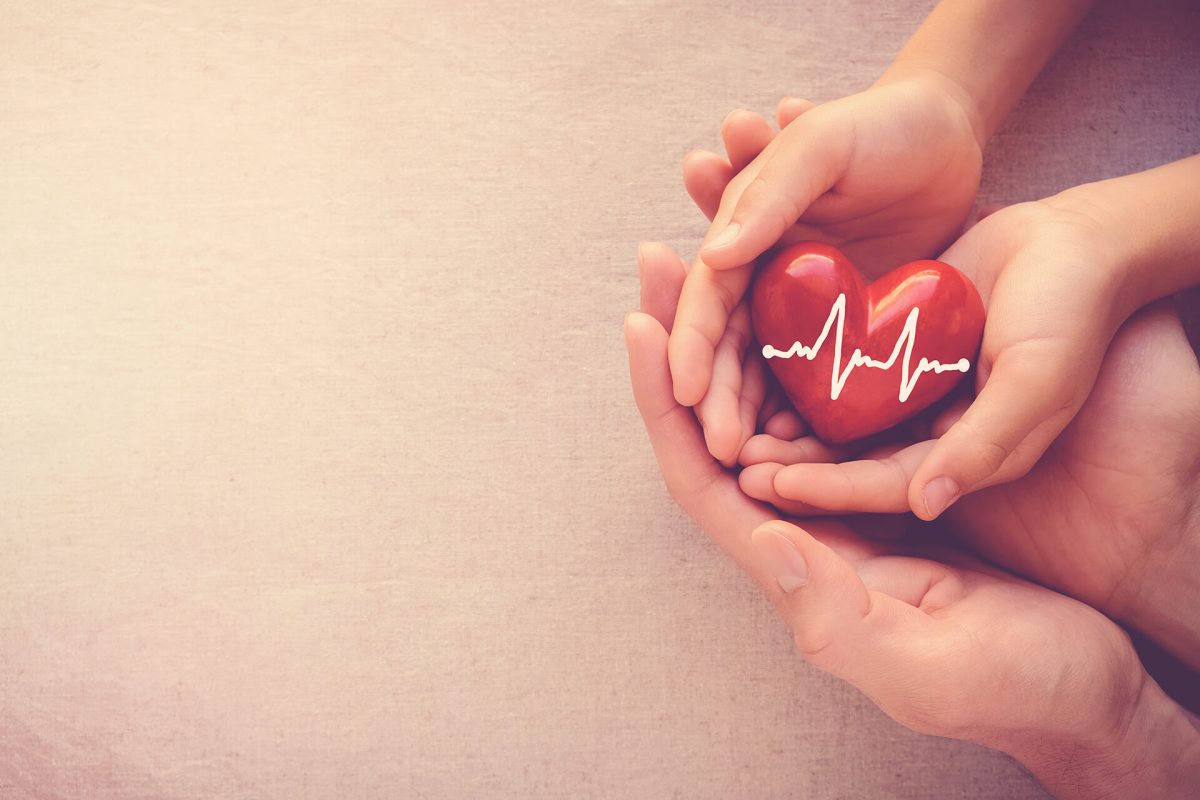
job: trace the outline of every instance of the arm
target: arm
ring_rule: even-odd
[[[1200,737],[1187,717],[1144,672],[1126,633],[1090,607],[956,554],[945,563],[915,556],[904,549],[859,539],[842,523],[811,520],[806,530],[772,518],[768,509],[739,493],[735,478],[707,454],[697,420],[673,399],[666,362],[666,339],[684,269],[668,248],[652,248],[642,263],[643,313],[628,316],[625,327],[633,390],[668,489],[688,514],[756,580],[793,630],[797,649],[808,662],[857,686],[898,722],[920,732],[969,740],[1005,751],[1026,765],[1051,791],[1061,798],[1188,798],[1200,791]]]
[[[839,246],[867,275],[876,276],[904,262],[935,256],[959,234],[976,197],[983,145],[1037,73],[1089,7],[1091,0],[942,0],[880,80],[866,91],[793,113],[780,108],[781,133],[751,160],[703,153],[688,159],[691,174],[720,175],[721,190],[701,192],[712,225],[686,282],[670,338],[669,357],[675,396],[685,406],[709,400],[701,410],[712,454],[730,463],[751,433],[737,417],[738,400],[745,392],[740,366],[746,340],[729,326],[751,280],[754,259],[779,242],[814,238]],[[708,196],[721,198],[714,208]]]
[[[1123,273],[1122,312],[1126,315],[1149,302],[1200,282],[1200,180],[1200,154],[1134,174],[1083,185],[1063,192],[1047,201],[1070,212],[1093,216],[1102,229],[1118,232],[1111,245],[1118,254]]]
[[[1087,12],[1094,0],[942,0],[872,89],[880,89],[899,84],[919,85],[935,94],[949,94],[961,107],[981,149],[1042,67]],[[837,148],[776,145],[771,158],[757,160],[732,182],[707,238],[700,255],[706,265],[718,269],[727,269],[748,263],[771,246],[827,190],[846,176],[853,164],[835,164]],[[887,141],[877,142],[873,131],[851,126],[856,145],[880,146],[899,141],[895,131],[887,131]],[[855,162],[859,147],[855,147],[847,160]],[[864,113],[862,122],[879,124]]]
[[[949,81],[961,95],[981,145],[989,139],[1041,69],[1093,5],[1094,0],[1063,0],[1052,2],[1041,0],[942,0],[907,44],[881,79],[881,83],[927,73]]]
[[[1178,535],[1163,538],[1164,545],[1157,547],[1147,556],[1144,575],[1123,607],[1114,610],[1117,614],[1194,670],[1200,670],[1200,574],[1196,565],[1200,563],[1200,510],[1193,506]],[[1196,497],[1197,487],[1193,481],[1191,496]]]
[[[1169,799],[1194,797],[1200,785],[1200,734],[1184,710],[1167,697],[1156,683],[1143,673],[1143,686],[1122,728],[1109,738],[1048,741],[1032,737],[1002,748],[1032,771],[1055,797],[1065,800],[1102,798],[1116,800],[1149,797]]]

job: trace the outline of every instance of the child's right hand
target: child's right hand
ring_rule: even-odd
[[[742,393],[742,364],[749,338],[736,326],[728,326],[749,284],[755,258],[777,243],[817,238],[837,246],[872,277],[905,262],[934,256],[958,234],[975,199],[983,152],[978,115],[965,94],[953,82],[934,73],[913,70],[857,94],[806,110],[784,101],[779,114],[782,131],[734,175],[739,158],[731,148],[731,163],[712,153],[693,154],[685,164],[685,180],[694,199],[714,220],[698,260],[687,276],[669,344],[669,360],[677,401],[697,408],[712,455],[730,462],[753,431],[745,431],[737,413]],[[714,194],[712,182],[729,183]]]

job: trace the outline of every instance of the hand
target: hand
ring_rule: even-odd
[[[643,254],[643,312],[628,316],[625,328],[634,393],[671,496],[759,583],[793,629],[797,646],[807,661],[856,685],[897,721],[921,732],[967,739],[1004,750],[1022,760],[1049,787],[1065,796],[1096,797],[1102,789],[1115,797],[1182,796],[1200,786],[1196,732],[1140,667],[1126,635],[1106,618],[1082,604],[956,555],[925,559],[862,541],[840,523],[815,521],[807,530],[773,519],[769,508],[741,494],[736,479],[709,455],[693,414],[673,398],[666,356],[668,329],[675,315],[674,298],[686,270],[682,263],[661,246]]]
[[[731,315],[714,357],[714,391],[708,392],[694,409],[703,427],[707,446],[724,466],[731,467],[746,440],[760,430],[788,439],[800,436],[808,429],[757,354],[746,352],[752,336],[748,297],[742,300]],[[727,160],[712,152],[696,151],[685,160],[683,174],[685,187],[702,212],[711,220],[719,207],[722,192],[733,176],[753,160],[775,137],[775,131],[765,117],[746,111],[736,111],[727,116],[721,127],[721,134],[728,156]],[[777,117],[780,126],[785,127],[798,116],[813,107],[810,102],[786,97],[779,105]]]
[[[973,278],[988,305],[988,321],[977,369],[978,400],[937,444],[917,450],[925,460],[911,475],[907,506],[924,519],[933,519],[963,493],[1018,477],[1028,470],[1077,411],[1091,387],[1108,342],[1121,321],[1122,272],[1115,256],[1119,249],[1107,228],[1088,213],[1086,187],[1046,201],[1010,207],[985,219],[941,256]],[[724,427],[740,372],[759,360],[747,352],[749,315],[743,300],[736,309],[718,349],[712,389],[698,407],[711,451],[723,457],[731,440]],[[724,175],[716,168],[684,170],[689,191],[705,211]],[[762,120],[756,130],[744,122],[745,132],[726,130],[729,151],[743,159],[765,139]],[[738,452],[753,432],[743,424],[736,439]]]
[[[1176,315],[1161,307],[1127,324],[1110,346],[1108,359],[1081,414],[1024,481],[971,495],[955,507],[954,523],[976,550],[993,561],[1081,599],[1139,627],[1188,663],[1200,668],[1200,631],[1183,620],[1200,613],[1200,588],[1178,566],[1200,551],[1200,518],[1191,503],[1200,482],[1200,423],[1191,411],[1200,401],[1200,373]],[[1083,317],[1087,331],[1088,305],[1111,306],[1113,267],[1104,265],[1117,250],[1072,203],[1086,209],[1077,192],[1067,192],[1065,209],[1054,201],[1012,207],[985,218],[944,256],[975,278],[995,307],[1005,295],[1027,310],[1016,322],[1039,321],[1037,305],[1067,309],[1065,319]],[[834,464],[861,453],[862,447],[828,447],[818,440],[766,431],[743,446],[741,485],[751,495],[793,514],[909,511],[913,480],[933,445],[929,440],[903,450],[893,446],[867,452],[865,460]],[[1094,341],[1108,341],[1107,326],[1124,311],[1091,317],[1093,342],[1076,324],[1061,327],[1068,335],[1044,364],[1062,391],[1076,385],[1075,401],[1086,394],[1092,368],[1087,362],[1101,358]],[[999,325],[994,311],[987,324],[995,351],[1020,356],[1023,338],[1056,340],[1057,326],[1043,330]],[[1036,375],[999,393],[998,416],[1016,409],[1037,410],[1028,387],[1048,382]],[[728,125],[727,146],[744,160],[763,141],[765,124],[743,131]],[[725,176],[713,170],[692,173],[689,189],[703,210]],[[1041,281],[1064,271],[1043,265],[1062,263],[1074,247],[1057,292],[1042,289]],[[934,431],[944,433],[961,408],[942,417]],[[760,367],[752,353],[746,360],[747,370]],[[1068,417],[1073,403],[1063,403],[1061,414]]]
[[[973,202],[980,174],[981,145],[960,91],[952,83],[931,73],[910,72],[900,79],[879,83],[867,91],[813,108],[802,101],[784,100],[777,115],[783,132],[772,140],[766,121],[751,122],[746,114],[728,119],[726,126],[739,126],[746,144],[729,148],[730,163],[711,153],[693,154],[685,164],[685,181],[701,208],[715,217],[699,261],[687,275],[668,349],[675,396],[685,406],[705,402],[701,414],[710,451],[719,459],[732,460],[749,434],[738,422],[742,359],[749,338],[739,306],[750,280],[755,257],[777,243],[816,238],[839,246],[869,274],[878,274],[904,262],[935,254],[958,234]],[[719,208],[713,209],[713,184],[722,186]],[[726,243],[727,233],[740,231],[735,239]]]
[[[1200,626],[1180,627],[1166,624],[1164,606],[1174,605],[1179,619],[1200,615],[1200,601],[1187,575],[1200,539],[1194,504],[1200,478],[1200,370],[1174,309],[1161,303],[1136,314],[1115,336],[1093,389],[1077,416],[1026,477],[963,497],[949,515],[960,536],[987,559],[1074,596],[1143,630],[1181,658],[1200,669]],[[794,502],[832,512],[859,510],[882,512],[906,510],[908,486],[932,443],[872,454],[874,459],[841,463],[792,463],[793,453],[812,453],[812,445],[762,436],[750,441],[743,452],[742,487],[752,496],[787,508]]]

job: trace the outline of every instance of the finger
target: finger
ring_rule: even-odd
[[[746,303],[741,303],[731,317],[714,355],[712,377],[709,388],[696,407],[696,413],[703,423],[706,442],[710,453],[719,460],[732,463],[743,440],[741,420],[742,366],[751,338],[749,309]]]
[[[938,439],[914,475],[908,491],[910,507],[922,519],[933,520],[964,493],[1020,477],[1027,472],[1076,413],[1090,389],[1095,370],[1087,357],[1069,348],[1064,352],[1060,340],[1029,342],[1004,352],[995,360],[983,389],[965,413]]]
[[[962,417],[970,406],[973,397],[963,397],[939,412],[933,421],[930,433],[930,438],[940,438]]]
[[[777,242],[815,200],[832,186],[847,167],[852,151],[852,132],[828,125],[806,125],[807,114],[784,129],[769,147],[745,170],[732,181],[723,196],[720,208],[700,253],[702,261],[713,269],[731,269],[750,262]]]
[[[776,134],[769,121],[758,114],[745,110],[736,110],[727,116],[721,126],[721,134],[734,174],[742,171],[772,140]]]
[[[729,163],[718,154],[707,151],[694,151],[685,158],[682,169],[685,189],[696,205],[709,220],[713,219],[719,208],[721,196],[729,182],[736,173]]]
[[[849,451],[845,448],[830,446],[811,436],[802,437],[792,440],[787,440],[768,434],[761,434],[750,438],[743,447],[739,459],[740,463],[747,466],[757,463],[770,462],[786,465],[801,463],[824,463],[840,461],[846,457]]]
[[[774,578],[777,589],[771,596],[793,632],[797,648],[807,661],[854,684],[886,708],[893,697],[881,697],[899,672],[908,672],[919,666],[935,631],[933,621],[918,609],[884,593],[869,590],[853,566],[829,547],[797,526],[773,520],[755,530],[751,539],[761,570]]]
[[[759,433],[764,429],[765,425],[785,408],[786,403],[782,392],[766,370],[764,370],[764,377],[767,384],[767,392],[761,407],[755,430]]]
[[[803,436],[808,430],[807,424],[793,409],[784,408],[767,420],[764,430],[765,433],[780,439],[793,440]]]
[[[810,109],[814,108],[816,104],[804,99],[788,96],[780,100],[776,108],[776,118],[779,129],[783,130],[795,119]]]
[[[674,326],[669,343],[669,360],[676,398],[682,405],[693,406],[703,398],[710,385],[716,349],[723,335],[729,318],[740,301],[750,281],[752,266],[744,266],[737,269],[714,271],[701,261],[692,266],[683,285]]]
[[[670,494],[703,529],[740,563],[748,563],[748,532],[770,516],[764,507],[750,501],[737,486],[736,479],[717,464],[708,453],[699,427],[690,409],[678,405],[672,396],[670,375],[666,359],[667,333],[649,314],[633,313],[626,318],[625,331],[633,393]]]
[[[665,330],[670,331],[675,315],[678,300],[687,270],[686,265],[668,245],[656,242],[645,242],[638,246],[637,258],[640,280],[640,308],[642,312],[654,317]]]
[[[758,418],[767,393],[768,383],[766,376],[766,368],[755,352],[747,352],[742,365],[742,393],[740,406],[741,434],[735,454],[724,466],[731,468],[737,465],[737,458],[745,444],[755,433]]]
[[[909,510],[908,489],[912,477],[934,444],[927,440],[881,457],[841,463],[797,463],[784,467],[775,475],[773,487],[781,497],[819,507],[829,512],[848,512],[901,513]]]
[[[772,463],[758,463],[745,468],[738,474],[738,482],[742,491],[750,497],[773,506],[780,511],[791,516],[806,517],[829,514],[826,510],[809,504],[796,501],[780,496],[775,490],[773,484],[774,475],[783,465]]]

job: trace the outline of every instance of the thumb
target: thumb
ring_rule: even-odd
[[[845,558],[801,528],[779,520],[762,524],[751,536],[754,559],[762,573],[759,577],[792,630],[798,651],[807,661],[851,683],[881,702],[876,693],[882,684],[879,669],[901,669],[903,661],[911,659],[911,636],[926,624],[926,616],[912,606],[884,593],[869,591],[855,569]]]
[[[939,438],[914,474],[908,490],[910,508],[921,519],[933,520],[963,494],[1024,476],[1035,464],[1080,409],[1090,390],[1099,365],[1078,351],[1064,347],[1062,340],[1028,342],[999,354],[980,393],[963,415]]]
[[[961,699],[971,693],[954,690],[963,683],[962,644],[947,640],[947,632],[961,629],[956,625],[949,628],[919,608],[885,592],[869,590],[853,566],[832,549],[798,527],[779,521],[765,523],[752,534],[752,550],[761,571],[774,578],[775,585],[766,584],[779,610],[793,630],[797,649],[809,663],[853,685],[899,723],[921,732],[943,735],[954,734],[971,715]],[[937,581],[921,580],[918,595],[927,598]],[[901,577],[900,584],[922,578],[919,569]]]
[[[771,145],[730,183],[721,201],[721,208],[700,254],[703,261],[712,268],[720,270],[747,264],[776,243],[818,197],[830,188],[845,171],[850,158],[851,140],[835,127],[826,123],[809,124],[810,115],[805,114],[786,127]]]

